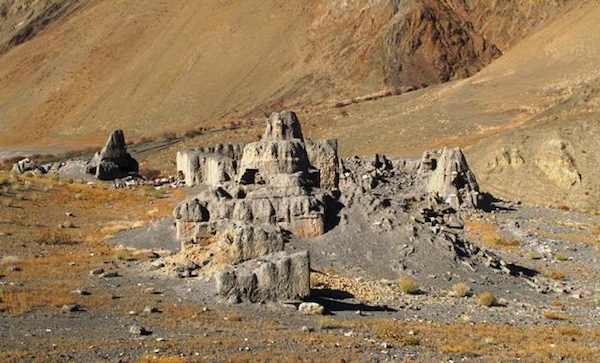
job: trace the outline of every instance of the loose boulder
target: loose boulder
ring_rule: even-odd
[[[12,165],[13,166],[12,171],[17,173],[34,172],[40,173],[43,174],[47,173],[47,170],[42,166],[36,163],[30,159],[29,158],[25,158]]]

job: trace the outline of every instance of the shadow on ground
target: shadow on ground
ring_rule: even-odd
[[[369,305],[362,303],[356,303],[343,300],[353,299],[354,295],[346,291],[331,289],[313,289],[311,292],[311,300],[320,304],[324,307],[327,312],[332,313],[346,311],[380,312],[395,312],[396,310],[385,305],[381,306],[375,305]]]

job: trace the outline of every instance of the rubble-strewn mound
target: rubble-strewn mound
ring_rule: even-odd
[[[432,279],[447,288],[456,281],[476,281],[484,285],[492,281],[520,276],[528,280],[530,286],[537,287],[530,279],[533,272],[505,262],[493,253],[476,246],[465,239],[463,216],[474,212],[485,205],[486,201],[479,192],[479,187],[460,149],[445,149],[425,152],[421,160],[390,159],[379,154],[367,159],[356,157],[343,160],[340,181],[340,202],[343,207],[339,214],[340,224],[327,234],[312,239],[292,242],[295,247],[310,249],[315,268],[330,268],[372,278],[394,278],[400,275],[410,275],[417,279]]]
[[[494,254],[465,240],[463,216],[485,206],[486,202],[461,150],[457,147],[425,152],[420,160],[393,159],[380,155],[365,159],[357,157],[338,161],[336,141],[316,143],[304,140],[296,114],[289,112],[271,114],[267,121],[266,130],[260,141],[242,145],[219,145],[215,147],[180,151],[177,158],[178,169],[188,185],[201,187],[197,195],[180,203],[174,210],[177,238],[181,242],[184,267],[174,267],[180,277],[212,276],[216,294],[230,302],[300,299],[308,297],[309,253],[318,268],[332,268],[375,278],[392,278],[401,275],[436,279],[443,285],[457,279],[485,284],[491,281],[519,276],[526,279],[530,286],[538,287],[530,278],[535,272],[506,263]]]

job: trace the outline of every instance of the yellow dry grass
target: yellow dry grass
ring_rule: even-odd
[[[491,358],[495,361],[507,361],[519,359],[530,361],[550,362],[561,358],[574,361],[594,361],[600,353],[600,347],[597,342],[600,338],[600,329],[596,328],[540,326],[521,326],[502,324],[477,324],[419,323],[384,320],[377,320],[368,324],[376,335],[389,341],[393,344],[405,345],[405,341],[410,337],[418,337],[420,346],[446,354],[457,354]],[[569,336],[574,339],[564,339]]]
[[[575,317],[564,312],[558,311],[544,311],[542,314],[543,317],[550,320],[569,321],[577,320],[577,317]]]
[[[467,234],[467,239],[471,241],[479,241],[482,245],[490,248],[510,250],[511,251],[517,251],[519,246],[519,241],[514,239],[508,239],[503,236],[498,226],[491,223],[479,220],[467,219],[465,222],[465,227]]]
[[[0,178],[10,181],[9,196],[14,196],[16,190],[25,197],[15,201],[15,207],[0,206],[0,219],[3,223],[1,232],[10,235],[11,239],[0,245],[0,256],[13,256],[10,264],[3,264],[0,271],[7,279],[21,281],[24,286],[2,286],[0,298],[0,310],[13,314],[21,314],[43,306],[59,306],[70,303],[99,306],[110,305],[110,298],[105,302],[106,295],[94,295],[83,300],[71,291],[81,287],[90,270],[101,266],[101,260],[114,258],[116,253],[102,242],[108,232],[113,233],[121,229],[136,227],[170,214],[176,202],[175,198],[164,198],[157,200],[144,196],[141,190],[110,190],[103,184],[89,185],[81,183],[67,183],[47,177],[14,176],[0,171]],[[59,224],[69,226],[68,221],[75,228],[59,228]],[[11,265],[19,266],[20,271],[11,271]],[[150,215],[147,206],[152,206],[156,211]],[[43,195],[43,198],[30,198],[36,194]],[[66,216],[67,211],[75,216]]]

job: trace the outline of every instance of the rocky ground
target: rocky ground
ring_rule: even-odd
[[[293,305],[271,303],[230,305],[216,301],[203,280],[147,271],[156,256],[146,250],[165,256],[167,250],[178,251],[169,211],[182,194],[177,189],[156,200],[139,190],[112,190],[105,186],[40,177],[15,177],[3,173],[1,217],[2,264],[1,281],[1,351],[7,361],[171,360],[190,361],[223,360],[397,360],[415,361],[453,359],[482,360],[555,360],[561,357],[573,360],[593,360],[598,352],[598,251],[594,244],[598,234],[598,216],[519,205],[510,208],[473,214],[466,224],[477,244],[487,243],[487,236],[495,233],[511,242],[505,244],[493,237],[490,248],[508,261],[547,272],[550,290],[541,293],[520,283],[482,284],[460,279],[445,280],[444,273],[419,279],[419,295],[403,294],[398,279],[377,277],[377,260],[370,265],[343,249],[353,250],[352,244],[369,244],[379,254],[373,241],[339,240],[322,251],[337,252],[344,263],[328,264],[330,260],[313,251],[312,300],[325,305],[328,316],[301,315]],[[474,292],[463,297],[450,297],[451,282],[465,282]],[[498,297],[496,306],[482,307],[478,296],[484,289]],[[288,243],[287,248],[298,248],[312,241]],[[141,250],[126,250],[116,246],[129,243]],[[117,274],[93,275],[99,269]],[[74,228],[58,228],[71,220]],[[313,248],[320,249],[326,245],[316,241]],[[125,229],[112,238],[114,231]],[[55,236],[39,235],[48,231]],[[366,272],[363,277],[356,265]]]

